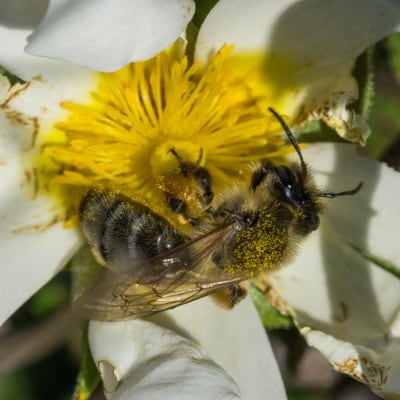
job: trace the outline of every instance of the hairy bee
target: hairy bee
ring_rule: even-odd
[[[235,295],[244,296],[238,285],[260,272],[286,265],[295,253],[298,243],[319,226],[319,216],[324,206],[324,198],[355,194],[361,188],[361,182],[355,189],[338,193],[323,192],[317,188],[293,135],[283,120],[274,110],[270,109],[281,124],[298,155],[300,161],[290,166],[273,164],[267,160],[260,161],[252,174],[250,183],[238,182],[223,195],[212,201],[203,219],[197,223],[192,234],[185,234],[174,228],[171,224],[148,208],[118,194],[92,190],[87,193],[81,204],[80,217],[84,233],[98,261],[108,267],[108,271],[93,288],[78,299],[77,306],[82,314],[92,319],[112,321],[146,316],[228,289]],[[212,196],[211,185],[208,174],[201,170],[202,192]],[[194,166],[191,170],[196,175],[199,168]]]
[[[158,186],[160,190],[164,193],[167,204],[173,212],[178,215],[180,222],[184,223],[188,222],[192,224],[197,222],[197,216],[208,207],[213,199],[214,195],[212,188],[211,177],[207,169],[201,166],[200,163],[203,157],[203,151],[201,148],[199,158],[196,163],[184,161],[176,151],[174,147],[168,151],[174,155],[179,163],[179,173],[172,172],[170,177],[163,176]]]

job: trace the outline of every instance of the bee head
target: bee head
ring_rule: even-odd
[[[279,200],[289,205],[294,211],[301,223],[302,230],[309,232],[316,230],[319,226],[320,221],[319,214],[323,208],[319,199],[319,193],[308,177],[307,170],[304,170],[302,166],[296,165],[290,167],[282,165],[274,168],[276,179],[273,185],[275,193]]]
[[[359,183],[356,188],[346,191],[336,193],[330,192],[322,192],[318,190],[312,180],[298,144],[293,134],[283,119],[272,107],[268,109],[279,121],[296,152],[299,158],[299,165],[290,167],[284,165],[275,167],[273,169],[277,179],[274,184],[274,188],[280,200],[286,202],[295,209],[302,220],[302,224],[309,232],[317,229],[319,225],[319,214],[322,208],[320,203],[319,198],[334,198],[339,196],[356,194],[362,186],[362,182]]]

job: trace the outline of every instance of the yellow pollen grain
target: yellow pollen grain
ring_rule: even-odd
[[[280,264],[288,244],[288,233],[286,229],[280,228],[276,216],[268,212],[268,209],[260,209],[258,221],[254,226],[247,227],[240,232],[235,239],[234,248],[232,254],[231,266],[229,272],[235,275],[237,274],[242,276],[255,277],[257,273],[277,268]]]
[[[183,162],[204,166],[211,174],[214,193],[221,190],[249,171],[249,163],[262,158],[281,158],[293,149],[284,145],[279,124],[268,112],[265,106],[266,99],[254,94],[252,88],[256,86],[260,73],[243,77],[232,60],[232,46],[225,46],[206,64],[195,63],[190,66],[186,57],[178,57],[173,51],[164,51],[148,61],[133,63],[116,72],[99,74],[100,78],[89,103],[81,104],[66,102],[61,105],[70,113],[67,118],[56,125],[54,132],[60,132],[62,139],[46,143],[38,164],[46,167],[40,178],[81,194],[89,188],[100,188],[119,192],[152,208],[174,223],[176,216],[166,206],[161,181],[179,172],[179,163],[170,151],[172,147]]]

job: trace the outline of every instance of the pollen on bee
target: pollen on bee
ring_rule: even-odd
[[[260,210],[260,216],[257,223],[254,226],[246,228],[237,237],[234,250],[232,256],[232,272],[246,275],[250,278],[255,276],[260,272],[274,269],[280,266],[287,248],[289,239],[287,230],[280,227],[275,215],[265,212],[265,210]]]

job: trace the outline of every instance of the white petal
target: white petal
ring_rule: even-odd
[[[245,2],[241,0],[220,0],[209,13],[201,26],[196,43],[196,59],[205,60],[209,55],[210,51],[216,52],[224,43],[231,44],[235,44],[235,51],[264,51],[268,42],[272,35],[273,30],[279,19],[292,4],[297,2],[293,0],[289,1],[285,0],[274,1],[266,0],[248,0]]]
[[[22,30],[24,29],[28,31],[34,28],[44,16],[50,0],[5,0],[0,2],[0,25],[16,30]]]
[[[224,310],[216,306],[210,298],[206,298],[154,316],[151,321],[176,332],[200,344],[215,362],[225,369],[237,382],[243,399],[271,398],[275,400],[286,399],[281,377],[264,329],[250,299],[246,299],[231,311]],[[95,361],[108,360],[106,382],[110,390],[118,386],[119,380],[127,374],[131,377],[128,392],[131,396],[141,394],[143,389],[150,390],[147,386],[149,379],[155,379],[155,384],[151,383],[153,391],[143,393],[144,397],[153,394],[158,399],[158,382],[171,382],[170,390],[178,390],[173,385],[181,385],[178,360],[175,360],[175,352],[178,346],[184,352],[189,343],[181,338],[175,345],[163,350],[164,343],[170,339],[170,335],[153,329],[152,337],[141,329],[132,332],[132,324],[139,324],[139,320],[119,323],[108,323],[90,322],[90,342]],[[215,370],[218,383],[206,376],[203,382],[204,371],[195,380],[202,398],[225,398],[208,392],[207,388],[215,389],[222,385],[220,379],[224,377],[220,370]],[[152,356],[155,362],[149,367],[143,365],[143,358]],[[211,363],[204,357],[202,368],[215,368]],[[153,352],[165,352],[165,357],[155,357]],[[171,363],[170,371],[163,370],[165,362]],[[110,337],[102,335],[107,330],[112,331]],[[145,378],[138,370],[146,369]],[[116,370],[109,365],[118,366]],[[179,398],[165,396],[160,398]],[[115,394],[120,393],[118,388]],[[118,336],[118,341],[113,340]],[[176,367],[178,372],[173,372]],[[185,397],[191,399],[196,397]]]
[[[263,326],[250,298],[246,298],[231,310],[225,310],[215,305],[210,297],[185,305],[153,317],[154,321],[189,336],[202,345],[210,355],[212,359],[222,366],[235,380],[239,385],[243,399],[271,398],[275,400],[286,399],[285,391],[277,364]]]
[[[132,321],[109,323],[91,321],[89,329],[89,341],[92,354],[102,376],[105,392],[108,399],[118,400],[135,398],[136,400],[159,399],[174,399],[178,400],[199,399],[240,399],[239,389],[232,379],[208,357],[204,350],[193,342],[169,330],[159,327],[153,323],[141,320]]]
[[[260,60],[260,64],[265,70],[265,75],[277,94],[292,92],[280,112],[286,114],[300,122],[307,119],[312,111],[314,117],[323,119],[343,137],[349,140],[364,143],[370,132],[365,122],[344,108],[358,97],[357,88],[351,74],[352,67],[357,56],[370,46],[389,34],[398,30],[400,26],[400,3],[394,1],[388,2],[376,0],[335,0],[327,2],[323,0],[306,1],[284,0],[250,0],[246,2],[239,0],[221,0],[212,10],[205,20],[199,32],[195,55],[197,59],[203,60],[225,43],[234,44],[236,51],[251,55],[263,53],[265,58]],[[327,103],[334,105],[329,108],[329,114],[325,112]]]
[[[2,259],[0,287],[1,298],[0,303],[0,325],[4,322],[14,311],[55,274],[78,248],[81,240],[76,230],[72,229],[65,229],[53,201],[39,195],[36,190],[35,172],[29,162],[29,156],[32,149],[37,131],[37,121],[26,116],[9,107],[9,102],[1,104],[0,115],[0,175],[1,185],[0,208],[0,239],[2,246]],[[3,88],[0,92],[10,94],[5,87],[6,81],[2,80]]]
[[[325,93],[329,90],[332,91],[330,95],[314,98],[304,110],[302,118],[313,120],[323,120],[328,126],[336,131],[344,139],[351,142],[357,142],[364,145],[371,132],[366,120],[363,116],[359,115],[352,109],[346,107],[358,98],[358,91],[356,81],[352,78],[347,78],[344,76],[334,82],[331,82],[330,87],[326,87],[327,79],[321,79],[324,83],[319,89],[317,85],[313,88],[313,92]],[[306,114],[312,109],[311,116]],[[317,72],[315,78],[317,82],[318,74]],[[330,76],[328,71],[327,76]]]
[[[82,243],[77,230],[64,228],[60,213],[53,201],[36,193],[36,177],[32,159],[39,149],[44,136],[54,122],[62,116],[64,112],[59,105],[60,101],[82,99],[89,97],[89,88],[94,86],[95,76],[80,69],[82,73],[76,75],[76,86],[62,80],[62,76],[57,76],[58,82],[54,81],[50,83],[38,78],[24,85],[16,85],[12,89],[4,78],[1,82],[0,119],[1,119],[0,142],[1,195],[0,212],[2,220],[0,231],[4,251],[3,258],[3,275],[1,291],[2,295],[0,319],[0,324],[61,268]]]
[[[359,334],[368,335],[381,332],[382,326],[376,323],[372,317],[378,309],[396,308],[400,297],[397,280],[381,269],[374,266],[354,250],[354,246],[395,264],[400,261],[400,239],[396,232],[400,222],[397,199],[400,195],[399,175],[382,164],[357,156],[353,146],[344,144],[310,145],[304,152],[304,157],[311,164],[318,183],[323,187],[327,187],[332,191],[341,191],[355,187],[359,181],[364,181],[364,186],[356,196],[345,196],[330,200],[327,212],[321,216],[321,225],[318,231],[306,240],[293,264],[273,275],[276,279],[275,285],[281,296],[311,324],[320,321],[324,324],[331,324],[341,312],[344,303],[347,308],[354,305],[347,297],[369,290],[370,301],[358,304],[363,311],[354,313],[361,325],[370,327]],[[391,295],[378,307],[374,302],[375,292],[387,284],[386,293]],[[341,324],[341,331],[345,332],[345,325]],[[383,301],[380,297],[375,300]]]
[[[385,165],[358,155],[356,149],[351,145],[341,144],[309,145],[303,154],[314,170],[318,184],[334,192],[352,189],[360,182],[363,182],[363,186],[359,193],[353,197],[340,197],[330,201],[327,213],[322,216],[323,223],[322,228],[325,232],[339,236],[341,241],[354,245],[359,248],[368,250],[376,256],[394,263],[400,263],[400,237],[398,233],[400,219],[398,215],[400,192],[400,174]],[[386,239],[382,239],[382,231],[386,234]]]
[[[1,39],[0,54],[0,64],[14,74],[27,81],[35,77],[46,80],[51,83],[58,84],[62,81],[68,82],[70,87],[77,88],[81,82],[81,77],[85,73],[81,67],[76,66],[57,61],[29,55],[24,50],[27,36],[31,33],[36,21],[45,11],[47,5],[47,1],[29,0],[16,0],[12,1],[0,2],[0,35]],[[70,85],[77,76],[77,85]],[[86,75],[92,74],[87,71]]]
[[[367,384],[375,392],[380,396],[388,400],[398,400],[400,391],[399,376],[400,378],[400,349],[398,345],[399,337],[389,338],[382,347],[379,347],[382,343],[377,342],[370,345],[355,344],[335,338],[322,332],[304,328],[302,332],[306,339],[309,345],[317,348],[329,361],[336,370],[349,375],[353,378]]]
[[[366,48],[400,27],[400,6],[398,2],[388,2],[376,0],[334,0],[327,3],[323,0],[306,1],[286,0],[249,0],[245,2],[241,0],[220,0],[206,18],[199,32],[196,54],[198,58],[206,57],[211,49],[217,50],[225,43],[234,44],[237,51],[265,50],[279,54],[285,54],[298,61],[299,65],[304,65],[308,62],[316,63],[321,66],[332,63],[338,64],[346,60],[352,60]]]
[[[114,71],[133,61],[138,61],[150,58],[171,44],[182,34],[193,15],[195,6],[193,0],[121,0],[114,2],[107,0],[82,0],[71,2],[67,0],[52,2],[44,19],[29,38],[27,49],[29,53],[75,63],[91,69],[102,71]]]
[[[304,153],[305,158],[312,164],[318,181],[328,186],[333,191],[341,191],[354,187],[359,180],[364,180],[364,186],[358,194],[352,197],[343,197],[331,200],[327,213],[321,217],[322,223],[319,231],[307,241],[293,264],[268,277],[277,294],[285,301],[285,310],[291,312],[308,342],[326,355],[335,368],[365,382],[374,390],[388,398],[398,398],[400,391],[400,366],[397,349],[400,335],[400,281],[354,250],[354,245],[399,266],[400,254],[400,240],[397,233],[400,220],[398,213],[398,199],[400,195],[399,175],[383,165],[357,156],[352,145],[312,145]]]

